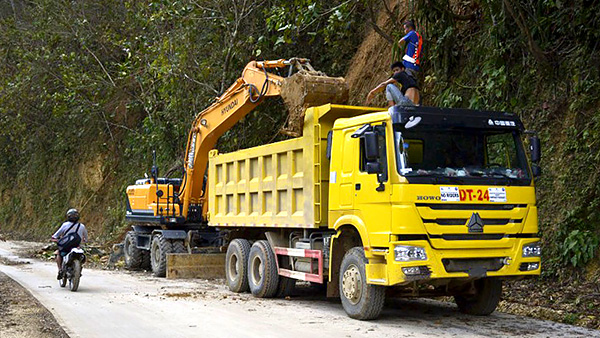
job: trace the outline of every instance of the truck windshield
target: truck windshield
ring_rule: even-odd
[[[446,183],[469,184],[507,185],[527,185],[531,182],[523,146],[518,132],[513,130],[455,129],[447,130],[417,128],[394,132],[398,160],[397,164],[400,173],[407,178],[410,183]]]

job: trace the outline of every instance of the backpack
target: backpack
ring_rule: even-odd
[[[75,232],[69,233],[69,231],[75,226],[75,222],[66,232],[67,234],[57,241],[59,251],[64,252],[68,252],[72,249],[78,246],[81,242],[81,238],[78,233],[78,231],[80,226],[79,222],[77,228]]]

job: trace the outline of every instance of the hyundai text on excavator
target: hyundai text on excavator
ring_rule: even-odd
[[[301,126],[297,122],[302,116],[294,118],[294,114],[301,115],[308,106],[317,105],[333,102],[344,103],[348,98],[348,87],[343,78],[329,77],[313,68],[308,59],[292,58],[288,60],[252,61],[247,65],[239,78],[210,106],[197,115],[189,132],[183,178],[160,178],[156,164],[152,167],[151,178],[139,179],[135,184],[127,188],[127,209],[126,218],[132,225],[132,231],[127,233],[124,243],[125,266],[130,269],[151,268],[155,276],[164,276],[166,271],[166,254],[187,252],[196,246],[205,246],[214,247],[221,245],[221,237],[218,232],[211,228],[207,228],[207,193],[206,195],[208,153],[215,145],[220,136],[255,108],[267,98],[281,96],[290,108],[291,117],[288,129],[283,130],[286,134],[297,136]],[[271,72],[286,72],[286,77]]]
[[[328,297],[340,297],[343,308],[350,317],[363,320],[376,318],[382,310],[386,294],[406,297],[452,295],[461,312],[486,316],[494,311],[500,299],[504,280],[539,275],[541,266],[534,178],[540,174],[540,140],[526,130],[517,115],[505,112],[406,106],[395,106],[388,109],[333,104],[346,94],[343,80],[308,81],[305,87],[297,77],[285,80],[297,94],[318,99],[307,103],[296,100],[303,109],[300,126],[292,130],[294,138],[225,154],[211,149],[218,136],[256,105],[252,102],[262,96],[283,94],[284,80],[266,73],[269,64],[286,65],[285,60],[272,63],[251,63],[240,80],[222,98],[198,116],[189,136],[184,180],[180,183],[157,178],[128,188],[131,207],[128,219],[137,220],[145,211],[154,222],[137,223],[128,239],[137,239],[137,247],[150,247],[153,263],[155,253],[184,244],[186,230],[205,224],[209,227],[191,230],[207,242],[223,233],[227,250],[225,266],[226,283],[232,292],[250,292],[257,298],[289,296],[298,280],[326,285]],[[260,76],[253,86],[243,81],[251,75]],[[523,143],[528,137],[529,159]],[[203,177],[208,162],[208,176]]]

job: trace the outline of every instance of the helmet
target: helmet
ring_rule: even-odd
[[[77,209],[71,208],[73,209],[69,209],[66,214],[67,218],[68,221],[73,222],[77,222],[79,219],[79,213]]]

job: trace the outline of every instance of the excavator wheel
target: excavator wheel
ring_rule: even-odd
[[[136,236],[133,231],[129,231],[126,236],[124,242],[124,247],[125,267],[130,270],[136,270],[142,267],[144,259],[144,250],[137,248],[136,243]]]
[[[152,240],[151,247],[151,251],[150,258],[152,271],[154,276],[159,277],[164,277],[166,274],[167,263],[166,262],[166,255],[173,252],[173,247],[171,241],[164,238],[162,234],[156,234]]]

